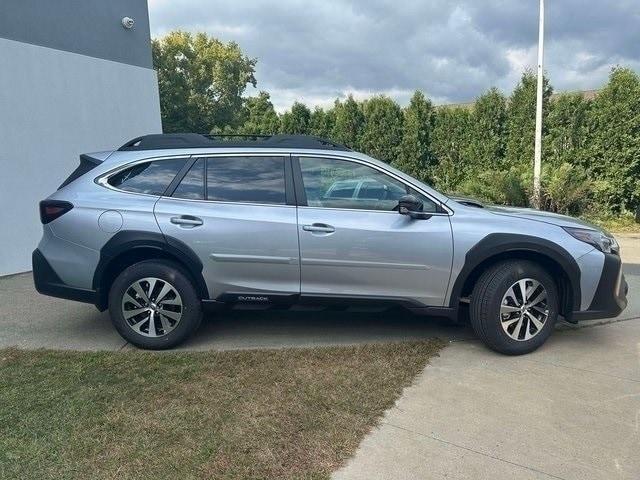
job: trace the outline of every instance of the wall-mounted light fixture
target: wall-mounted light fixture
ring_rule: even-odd
[[[127,29],[130,29],[134,26],[135,20],[129,17],[124,17],[121,22],[123,27]]]

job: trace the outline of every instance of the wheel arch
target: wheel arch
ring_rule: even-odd
[[[471,292],[476,281],[484,271],[497,263],[505,260],[518,259],[533,261],[543,266],[556,280],[561,300],[560,307],[560,313],[566,317],[572,312],[580,309],[581,296],[580,283],[580,269],[574,258],[562,247],[548,240],[532,236],[517,234],[490,234],[478,243],[466,253],[464,266],[456,278],[450,294],[449,306],[456,308],[462,298],[467,297]]]
[[[93,287],[96,291],[96,305],[100,311],[107,309],[109,290],[116,277],[127,267],[143,260],[160,259],[173,261],[182,268],[192,281],[201,299],[208,299],[209,295],[207,287],[202,274],[203,264],[193,250],[181,241],[164,235],[160,233],[140,231],[121,231],[112,237],[102,248],[100,252],[100,259],[93,278]]]

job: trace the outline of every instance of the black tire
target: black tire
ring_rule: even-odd
[[[122,337],[135,346],[145,349],[155,350],[172,348],[184,341],[194,333],[199,327],[202,317],[201,301],[187,273],[176,263],[164,260],[147,260],[135,264],[122,271],[112,284],[109,294],[109,310],[112,322],[115,327]],[[130,326],[123,313],[123,298],[130,286],[135,282],[148,277],[153,277],[168,282],[180,296],[181,304],[181,316],[175,327],[167,333],[152,337],[137,332]],[[162,325],[159,320],[154,320],[160,329],[153,328],[155,333],[162,332]],[[147,322],[147,332],[149,327]]]
[[[509,260],[494,265],[489,268],[480,276],[475,285],[471,296],[470,307],[470,322],[475,332],[482,341],[493,350],[507,355],[519,355],[531,352],[541,346],[548,338],[552,332],[557,321],[559,300],[558,289],[555,282],[546,270],[534,262],[522,260]],[[513,330],[508,334],[503,327],[502,322],[501,309],[503,297],[516,282],[525,278],[532,279],[538,282],[546,291],[547,299],[544,307],[549,314],[539,330],[531,322],[523,324],[518,333],[514,333],[517,325],[513,325]],[[535,333],[532,338],[525,340],[525,330],[530,328],[526,334]],[[512,318],[517,318],[518,312],[511,314],[505,314],[507,319]],[[523,337],[517,341],[509,334]]]

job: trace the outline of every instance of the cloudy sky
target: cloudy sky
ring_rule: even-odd
[[[359,2],[343,0],[148,0],[152,35],[156,37],[174,29],[204,31],[225,41],[235,40],[249,56],[258,58],[257,72],[258,90],[269,92],[278,110],[287,109],[296,99],[311,105],[330,105],[334,99],[351,93],[358,99],[378,93],[388,94],[404,104],[415,89],[421,89],[438,104],[470,101],[492,85],[510,93],[524,68],[536,65],[538,0],[372,0]],[[605,80],[613,65],[629,66],[640,72],[640,0],[546,0],[545,68],[556,91],[598,88]]]

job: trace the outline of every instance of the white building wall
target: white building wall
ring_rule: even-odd
[[[38,202],[54,191],[79,163],[79,154],[116,148],[131,138],[144,134],[162,132],[156,72],[150,69],[0,38],[0,276],[31,270],[31,253],[40,239],[42,227],[39,220]]]

